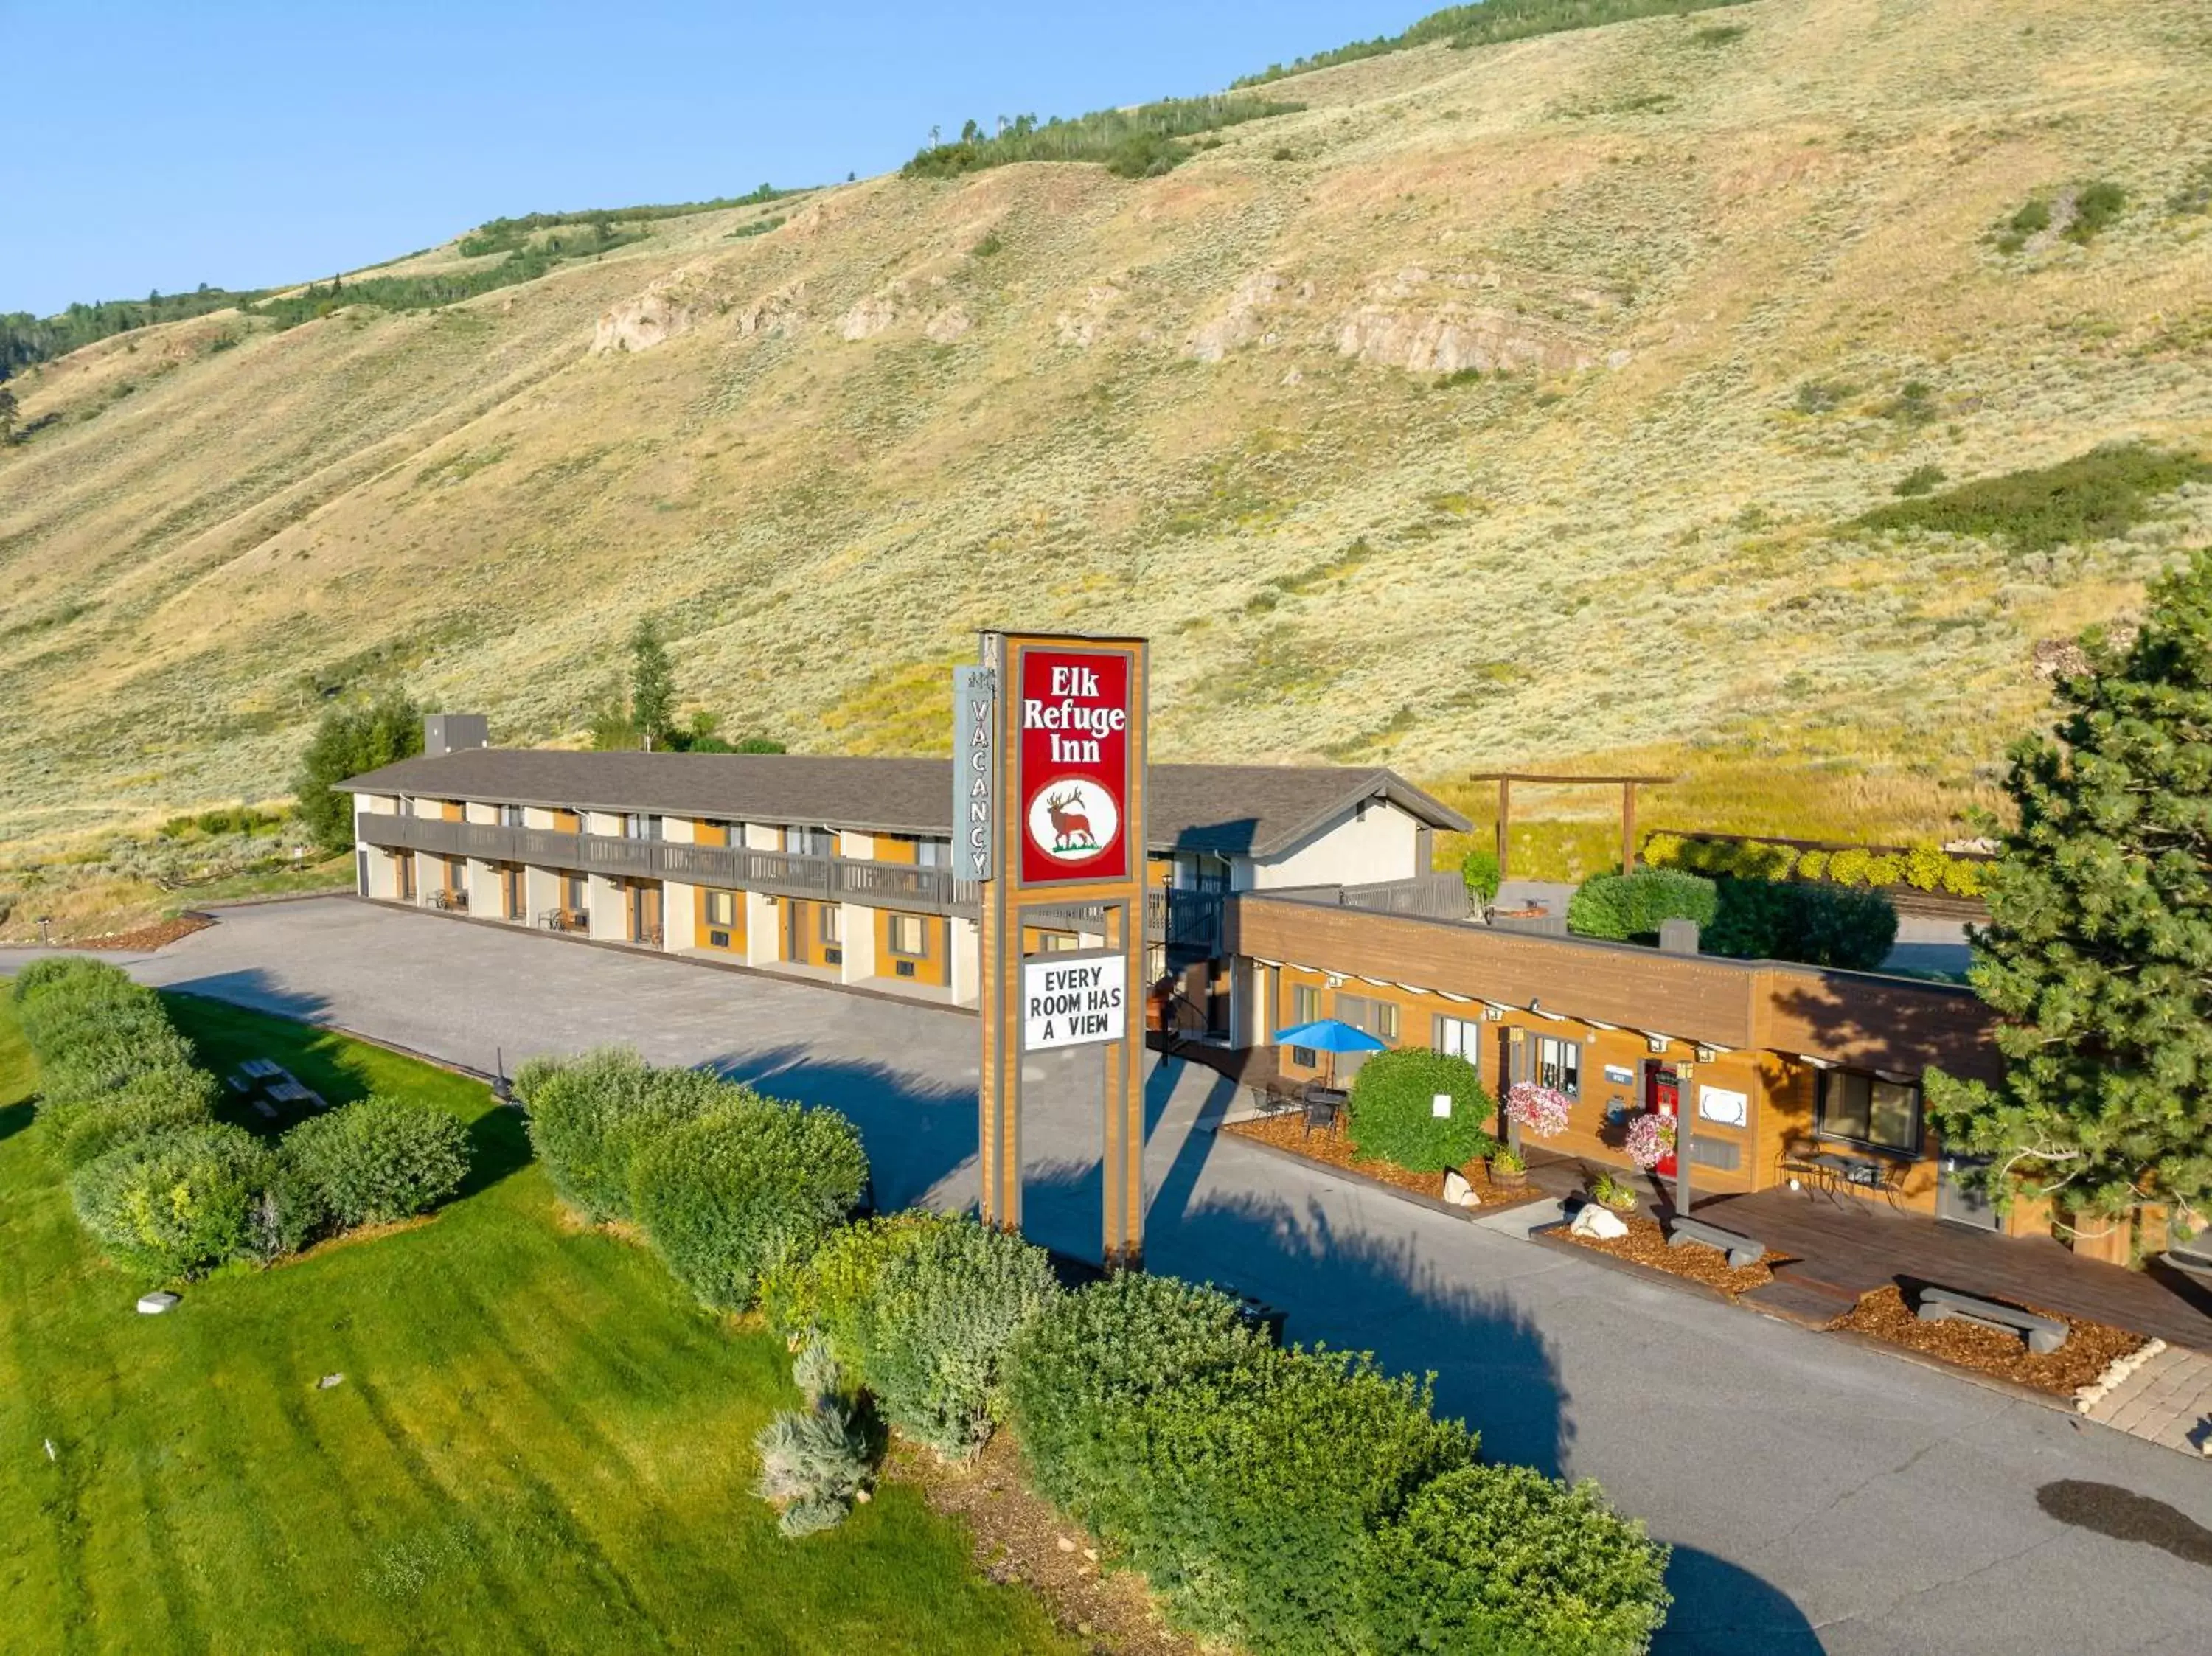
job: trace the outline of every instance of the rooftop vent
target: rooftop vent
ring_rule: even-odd
[[[474,713],[435,713],[426,716],[424,722],[424,755],[437,756],[457,751],[489,747],[488,719],[484,715]]]

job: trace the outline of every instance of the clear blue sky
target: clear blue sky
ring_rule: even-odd
[[[331,6],[228,0],[103,4],[100,0],[0,0],[0,310],[50,313],[72,300],[301,280],[401,255],[498,215],[701,198],[894,168],[939,125],[1032,112],[1042,117],[1210,89],[1279,60],[1401,28],[1438,0],[1118,0],[1105,5],[833,3],[762,4],[657,0],[585,6],[568,0],[363,0]]]

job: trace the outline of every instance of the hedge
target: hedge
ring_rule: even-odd
[[[1209,1289],[1117,1278],[1052,1304],[1017,1338],[1008,1360],[1008,1412],[1041,1488],[1126,1553],[1190,1630],[1265,1653],[1339,1653],[1356,1615],[1362,1561],[1372,1535],[1428,1480],[1472,1462],[1475,1441],[1461,1423],[1433,1418],[1427,1382],[1382,1374],[1364,1355],[1279,1349],[1243,1324],[1232,1302]]]
[[[1567,918],[1569,930],[1577,935],[1619,941],[1656,937],[1663,921],[1672,919],[1689,919],[1705,928],[1714,920],[1717,899],[1713,882],[1673,869],[1643,869],[1628,875],[1609,873],[1586,879],[1570,899]]]
[[[795,1342],[819,1334],[837,1366],[856,1375],[863,1372],[869,1304],[886,1261],[912,1245],[914,1232],[943,1222],[938,1216],[916,1210],[892,1215],[873,1216],[836,1230],[806,1259],[793,1259],[770,1270],[761,1283],[761,1301],[770,1327]]]
[[[451,1196],[464,1182],[471,1162],[468,1130],[458,1118],[432,1103],[379,1094],[299,1124],[284,1137],[283,1150],[327,1219],[341,1228],[400,1220],[426,1211]]]
[[[1646,840],[1641,855],[1650,867],[1679,869],[1698,874],[1778,881],[1792,878],[1852,887],[1881,888],[1901,885],[1967,899],[1984,894],[1985,861],[1952,855],[1932,845],[1920,844],[1899,851],[1853,846],[1839,850],[1806,849],[1770,841],[1700,838],[1658,832]]]
[[[65,1169],[78,1169],[132,1139],[159,1131],[204,1125],[211,1119],[217,1087],[213,1077],[198,1068],[172,1066],[142,1071],[106,1095],[70,1108],[50,1111],[47,1119],[58,1157]]]
[[[714,1107],[757,1095],[704,1071],[648,1066],[634,1050],[619,1046],[595,1049],[576,1057],[533,1059],[519,1068],[511,1085],[526,1108],[532,1148],[562,1197],[594,1222],[629,1217],[633,1164],[639,1151],[659,1133]]]
[[[30,965],[16,979],[12,992],[25,1039],[40,1066],[39,1118],[65,1169],[80,1168],[132,1139],[156,1131],[193,1126],[210,1120],[216,1092],[214,1079],[196,1066],[192,1046],[176,1031],[158,994],[110,963],[71,957],[50,957]]]
[[[943,1219],[910,1228],[883,1259],[860,1316],[860,1373],[889,1422],[948,1459],[965,1458],[981,1447],[1000,1408],[1000,1359],[1018,1329],[1060,1292],[1046,1252],[1014,1235],[963,1219]]]
[[[1484,1465],[1454,1470],[1428,1483],[1373,1538],[1361,1562],[1358,1619],[1367,1650],[1458,1653],[1467,1656],[1624,1656],[1645,1650],[1672,1600],[1662,1581],[1670,1549],[1649,1539],[1641,1524],[1615,1516],[1592,1481],[1570,1486],[1524,1467]]]
[[[70,1183],[77,1216],[118,1265],[164,1279],[194,1277],[228,1261],[256,1254],[255,1210],[276,1161],[265,1145],[240,1127],[208,1125],[155,1132],[120,1146],[76,1172]]]
[[[1701,948],[1712,954],[1748,959],[1775,959],[1839,968],[1873,970],[1880,968],[1894,946],[1899,921],[1895,908],[1882,893],[1800,883],[1773,883],[1754,880],[1725,879],[1718,882],[1718,913],[1701,937]]]
[[[1496,1101],[1483,1086],[1475,1066],[1465,1058],[1440,1054],[1425,1047],[1404,1047],[1375,1054],[1364,1061],[1356,1076],[1349,1100],[1350,1132],[1359,1158],[1384,1160],[1412,1172],[1437,1172],[1460,1168],[1497,1149],[1498,1143],[1484,1126],[1496,1111]],[[1432,1101],[1438,1095],[1450,1097],[1450,1114],[1438,1118]]]
[[[676,1124],[644,1144],[631,1168],[631,1210],[672,1271],[705,1306],[740,1312],[752,1306],[763,1276],[813,1252],[858,1204],[867,1185],[868,1166],[857,1129],[838,1113],[774,1102],[733,1088],[735,1095],[702,1115]]]

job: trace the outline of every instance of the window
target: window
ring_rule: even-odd
[[[921,959],[927,955],[927,926],[923,917],[895,913],[888,917],[888,934],[890,951],[895,955]]]
[[[663,821],[658,814],[629,813],[623,816],[625,838],[641,840],[660,840],[663,836]]]
[[[1438,1016],[1433,1019],[1432,1049],[1443,1055],[1462,1057],[1474,1064],[1480,1061],[1482,1025],[1476,1022]]]
[[[498,806],[500,824],[505,827],[519,828],[526,826],[525,816],[525,808],[518,804],[504,804]]]
[[[823,857],[834,855],[834,836],[827,828],[793,826],[785,829],[785,850],[793,854]]]
[[[1335,1017],[1385,1041],[1395,1042],[1399,1033],[1399,1009],[1395,1004],[1364,996],[1339,992],[1335,998]]]
[[[817,906],[818,939],[824,944],[835,945],[842,943],[842,907],[836,904],[824,903]]]
[[[949,868],[952,862],[951,840],[943,839],[922,839],[915,842],[915,860],[918,866],[927,868]]]
[[[1534,1041],[1534,1077],[1539,1083],[1557,1089],[1571,1099],[1579,1100],[1581,1045],[1577,1040],[1543,1036]]]
[[[1822,1071],[1819,1081],[1818,1129],[1820,1135],[1907,1155],[1918,1155],[1922,1137],[1920,1089],[1913,1083],[1887,1080],[1877,1076],[1843,1071]]]
[[[1298,985],[1293,986],[1292,998],[1293,1010],[1291,1022],[1294,1025],[1318,1021],[1320,1017],[1320,990],[1316,986]]]
[[[733,928],[737,920],[737,895],[728,891],[710,890],[706,893],[706,919],[710,926],[720,928]]]

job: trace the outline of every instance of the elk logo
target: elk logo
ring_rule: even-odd
[[[1036,791],[1027,812],[1027,828],[1032,841],[1039,850],[1059,862],[1085,862],[1102,854],[1114,841],[1119,828],[1118,811],[1107,791],[1093,783],[1074,779],[1060,779]]]

